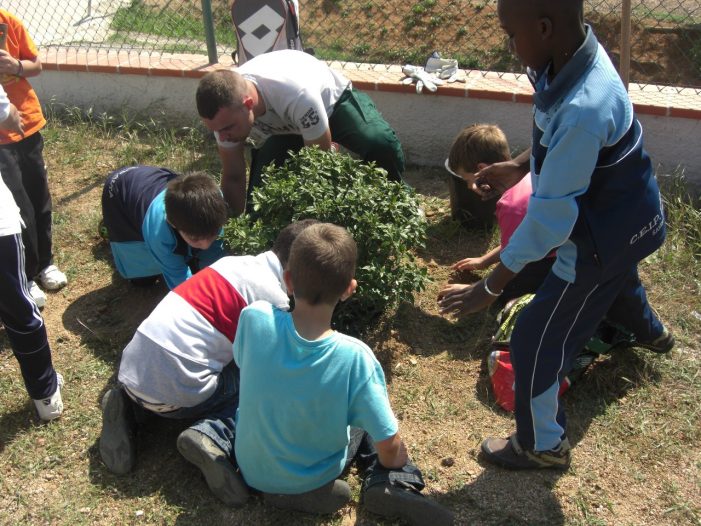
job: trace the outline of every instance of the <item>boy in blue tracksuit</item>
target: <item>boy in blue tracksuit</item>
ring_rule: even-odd
[[[225,255],[221,240],[217,239],[227,218],[227,206],[216,183],[208,174],[196,173],[181,176],[167,169],[148,166],[131,166],[114,171],[108,177],[104,185],[102,199],[103,218],[117,270],[125,278],[138,285],[152,283],[162,274],[168,287],[172,289],[186,280],[194,273]]]
[[[30,292],[25,270],[25,254],[22,236],[23,223],[20,211],[9,188],[0,176],[0,323],[3,327],[13,353],[17,359],[27,392],[33,400],[40,419],[44,421],[50,421],[59,417],[63,411],[63,402],[61,392],[63,378],[54,368],[45,325],[37,305]],[[10,101],[0,83],[0,129],[13,132],[21,135],[24,131],[21,113]]]
[[[486,460],[514,469],[549,468],[567,469],[571,460],[565,430],[565,417],[557,395],[561,378],[604,316],[629,328],[636,335],[636,345],[660,353],[668,352],[675,341],[650,308],[637,272],[637,263],[657,249],[665,238],[665,222],[660,196],[650,160],[642,146],[642,130],[620,78],[589,26],[583,24],[582,0],[498,0],[498,14],[513,51],[526,66],[535,90],[532,148],[509,163],[499,163],[476,174],[483,191],[504,191],[531,170],[533,189],[526,216],[500,255],[500,264],[486,278],[467,290],[448,286],[440,293],[441,312],[463,314],[474,312],[492,303],[512,277],[526,265],[557,249],[557,262],[532,301],[519,317],[511,339],[515,375],[516,433],[507,439],[489,438],[481,444]]]

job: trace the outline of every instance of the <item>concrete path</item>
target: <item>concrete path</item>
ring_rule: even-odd
[[[21,19],[38,47],[82,43],[101,43],[106,40],[112,18],[119,7],[129,5],[129,0],[5,0],[2,7],[14,14]]]

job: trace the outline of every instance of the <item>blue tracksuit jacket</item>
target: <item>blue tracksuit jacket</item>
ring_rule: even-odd
[[[178,175],[168,169],[148,166],[131,166],[114,171],[108,177],[103,188],[102,203],[104,224],[107,228],[116,268],[123,277],[130,279],[162,274],[169,288],[174,288],[192,275],[192,266],[196,270],[210,264],[225,255],[221,240],[216,240],[207,250],[201,251],[188,246],[178,232],[167,223],[164,200],[166,184]]]
[[[557,258],[552,271],[561,279],[570,282],[608,277],[629,268],[658,248],[665,238],[665,224],[659,191],[648,155],[643,148],[641,124],[635,119],[632,105],[617,73],[591,30],[587,26],[587,36],[582,46],[549,85],[548,70],[538,73],[528,72],[535,89],[531,168],[533,191],[526,216],[501,254],[501,261],[511,270],[517,272],[528,262],[540,260],[553,249],[557,249]]]

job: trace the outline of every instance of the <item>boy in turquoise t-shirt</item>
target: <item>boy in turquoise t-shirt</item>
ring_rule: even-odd
[[[279,507],[315,513],[333,513],[350,500],[350,488],[346,482],[338,479],[355,457],[365,476],[360,499],[369,511],[389,517],[400,516],[416,524],[425,524],[429,519],[436,524],[452,524],[452,513],[420,495],[424,485],[421,473],[410,461],[388,399],[383,371],[370,349],[360,341],[331,329],[331,318],[336,304],[352,296],[357,284],[355,280],[356,244],[346,230],[335,225],[320,223],[306,228],[292,244],[288,266],[283,275],[288,292],[295,296],[294,312],[280,310],[265,302],[256,302],[242,311],[234,344],[234,359],[241,373],[239,406],[236,422],[236,459],[247,484],[263,492],[266,502]]]

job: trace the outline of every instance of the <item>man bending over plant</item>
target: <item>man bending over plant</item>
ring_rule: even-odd
[[[353,89],[349,80],[309,54],[293,50],[282,50],[259,55],[235,70],[219,70],[209,73],[201,79],[196,95],[197,109],[206,127],[215,134],[222,165],[222,189],[225,199],[236,215],[251,210],[249,197],[253,188],[260,185],[263,168],[271,163],[282,164],[289,150],[296,151],[307,145],[318,145],[322,150],[336,149],[334,142],[342,145],[368,162],[373,161],[386,170],[390,179],[400,181],[404,168],[404,156],[396,133],[382,117],[369,97]],[[246,165],[244,157],[244,143],[248,137],[253,143],[248,191],[246,193]]]

